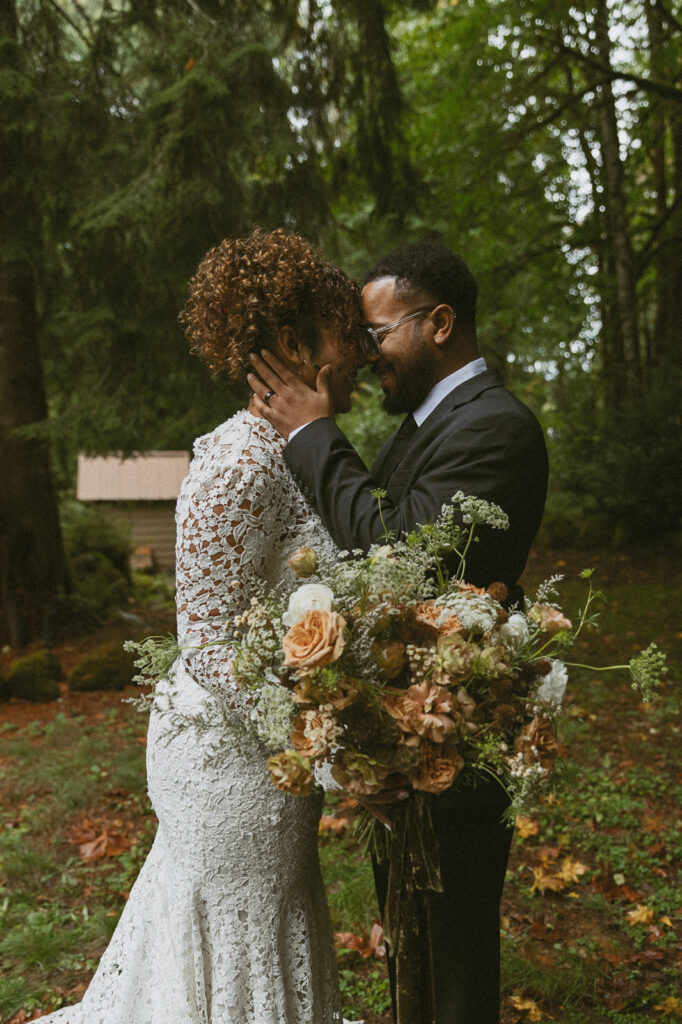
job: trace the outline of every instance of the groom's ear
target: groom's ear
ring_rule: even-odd
[[[296,331],[289,325],[285,325],[278,330],[275,342],[275,354],[291,365],[296,366],[303,365],[306,361],[306,357],[302,349],[300,337]]]
[[[453,310],[449,305],[442,303],[433,310],[431,317],[434,330],[434,342],[440,346],[444,345],[451,339],[456,320],[455,314]]]

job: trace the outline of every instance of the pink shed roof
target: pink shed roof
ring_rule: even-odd
[[[117,453],[106,456],[89,457],[82,454],[78,455],[77,499],[85,501],[175,500],[189,468],[189,453],[182,451],[147,451],[123,458]]]

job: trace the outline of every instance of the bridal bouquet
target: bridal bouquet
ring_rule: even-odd
[[[442,509],[436,522],[419,527],[403,539],[373,546],[367,555],[355,551],[329,564],[311,548],[301,547],[288,562],[300,581],[295,587],[253,597],[247,611],[227,624],[223,644],[228,645],[233,679],[249,694],[251,724],[269,750],[268,769],[273,785],[290,794],[306,795],[326,776],[359,799],[397,786],[411,790],[411,799],[390,805],[391,833],[368,817],[368,833],[378,857],[390,861],[383,933],[395,955],[399,1023],[433,1019],[429,964],[423,961],[429,947],[420,934],[419,891],[443,891],[430,809],[432,797],[459,786],[474,785],[484,776],[494,777],[509,794],[509,817],[530,810],[548,784],[558,750],[556,730],[567,682],[568,653],[585,626],[594,622],[591,570],[585,570],[587,597],[574,625],[555,602],[557,577],[547,580],[523,607],[506,609],[507,589],[501,582],[483,589],[466,582],[466,559],[479,527],[506,529],[509,521],[500,507],[458,492]],[[653,644],[626,665],[592,670],[629,669],[634,688],[647,701],[665,670],[663,655]],[[169,667],[179,648],[150,639],[137,647],[141,669]]]
[[[548,781],[557,753],[556,727],[567,683],[566,655],[587,623],[593,622],[592,605],[596,595],[589,570],[583,572],[589,590],[575,626],[553,600],[558,576],[541,585],[535,600],[518,609],[505,610],[506,586],[497,582],[485,589],[465,583],[466,557],[479,526],[507,529],[507,517],[498,506],[459,493],[444,507],[435,523],[420,527],[403,540],[374,546],[367,555],[324,564],[312,548],[300,548],[289,561],[298,577],[310,579],[287,595],[252,600],[250,610],[226,627],[233,652],[232,668],[237,681],[254,692],[253,718],[259,735],[275,752],[267,762],[272,781],[279,789],[302,796],[310,792],[316,779],[330,772],[340,787],[362,799],[392,785],[409,786],[416,793],[439,794],[456,784],[469,784],[482,772],[495,777],[511,796],[511,815],[528,810]],[[663,657],[653,645],[628,664],[634,685],[647,700],[663,667]],[[445,567],[458,566],[451,575]]]

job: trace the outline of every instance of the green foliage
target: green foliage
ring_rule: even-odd
[[[90,653],[77,664],[69,680],[70,689],[74,691],[94,691],[121,690],[132,682],[135,671],[135,664],[132,655],[118,645],[112,644],[105,644]]]
[[[158,608],[174,606],[175,588],[175,580],[171,575],[154,573],[139,570],[132,573],[134,594],[136,602]]]
[[[129,535],[124,526],[113,521],[94,507],[71,499],[67,499],[62,502],[60,510],[60,518],[65,549],[70,558],[88,552],[98,552],[104,555],[122,575],[129,577],[129,565],[128,560],[132,547]]]
[[[376,381],[365,372],[359,381],[353,395],[352,407],[350,412],[337,418],[338,424],[350,440],[367,466],[370,467],[379,450],[386,439],[400,425],[400,419],[385,413],[382,407],[382,393]]]
[[[650,534],[678,531],[682,522],[682,477],[678,471],[679,455],[680,417],[678,406],[680,377],[672,372],[667,380],[659,380],[639,407],[617,415],[603,408],[596,382],[576,382],[557,388],[556,395],[561,412],[561,425],[552,440],[552,462],[556,488],[564,492],[572,503],[574,520],[593,519],[606,525],[607,539],[613,538],[621,544],[640,543]],[[594,536],[597,544],[605,538]]]
[[[31,701],[49,701],[57,699],[60,693],[57,683],[63,676],[61,665],[56,655],[48,650],[41,650],[24,656],[13,662],[10,668],[7,683],[10,695]]]
[[[81,552],[70,559],[69,567],[78,597],[89,611],[97,618],[101,618],[111,608],[128,603],[131,592],[131,583],[109,560],[106,556],[98,551]]]

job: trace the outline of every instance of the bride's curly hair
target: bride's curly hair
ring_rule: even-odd
[[[286,325],[294,328],[315,350],[321,326],[332,330],[341,348],[350,352],[357,347],[363,318],[359,287],[342,271],[323,259],[303,237],[278,229],[268,232],[257,227],[248,237],[225,240],[207,253],[191,281],[188,302],[179,316],[192,348],[215,372],[224,371],[234,379],[250,368],[249,353],[271,346],[280,328]]]

